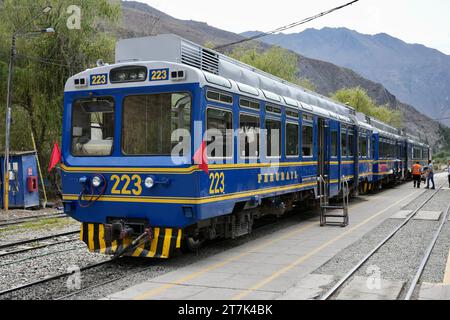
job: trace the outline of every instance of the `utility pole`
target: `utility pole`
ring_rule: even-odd
[[[7,211],[9,207],[9,162],[10,140],[11,114],[12,114],[12,89],[13,71],[13,67],[15,59],[16,51],[16,36],[17,35],[13,34],[12,38],[10,58],[8,75],[7,94],[6,124],[5,129],[6,130],[5,139],[4,177],[4,193],[3,197],[4,201],[4,207]]]
[[[52,6],[46,6],[40,13],[25,24],[19,29],[13,33],[12,37],[10,58],[9,67],[7,89],[6,123],[5,128],[5,152],[4,165],[3,204],[6,211],[9,209],[9,171],[10,163],[9,165],[10,147],[10,130],[11,126],[12,106],[13,80],[13,71],[16,54],[16,39],[18,35],[26,34],[31,32],[22,33],[26,28],[42,15],[47,14],[52,10]],[[38,31],[40,33],[53,33],[55,32],[53,28],[49,28]]]

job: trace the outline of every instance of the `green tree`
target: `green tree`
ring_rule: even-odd
[[[310,90],[315,90],[314,85],[307,79],[298,77],[299,70],[298,65],[299,65],[298,56],[288,50],[275,46],[262,52],[258,51],[256,47],[252,47],[238,46],[230,54],[231,57],[242,62],[290,82],[304,87]]]
[[[17,38],[17,56],[14,73],[13,116],[11,139],[11,145],[13,150],[31,149],[30,129],[34,134],[40,159],[43,164],[47,164],[53,141],[59,140],[61,133],[64,85],[67,79],[71,76],[94,65],[95,61],[101,58],[108,62],[113,60],[115,38],[102,30],[108,25],[112,25],[119,21],[120,13],[120,3],[116,1],[104,0],[89,1],[77,0],[4,0],[0,16],[0,145],[4,149],[4,113],[6,101],[6,84],[11,34],[21,26],[35,16],[47,5],[51,5],[53,9],[48,15],[44,15],[33,24],[25,31],[33,31],[46,27],[53,27],[57,32],[53,35],[24,35]],[[77,5],[81,10],[80,29],[69,28],[67,22],[73,12],[68,12],[68,8],[72,5]]]
[[[356,87],[354,88],[347,88],[341,89],[337,91],[333,94],[331,98],[344,104],[348,104],[350,106],[354,108],[358,111],[366,114],[391,125],[397,127],[401,127],[402,117],[400,110],[394,110],[386,106],[380,106],[376,104],[372,98],[370,98],[366,91],[360,87]]]

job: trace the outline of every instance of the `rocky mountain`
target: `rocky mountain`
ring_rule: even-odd
[[[384,33],[373,35],[366,35],[344,28],[324,28],[319,30],[315,29],[308,29],[300,33],[271,35],[261,39],[266,43],[281,46],[308,57],[330,62],[353,70],[373,81],[381,83],[401,100],[412,105],[418,110],[432,117],[440,119],[450,117],[450,57],[438,51],[419,44],[409,44]],[[252,36],[259,31],[243,33],[246,36]],[[442,119],[443,123],[450,125],[450,119]]]
[[[438,124],[408,105],[401,102],[382,85],[376,82],[366,79],[350,69],[326,62],[298,55],[300,76],[308,79],[315,85],[317,92],[327,96],[341,88],[360,86],[366,90],[372,98],[380,104],[385,104],[391,107],[402,110],[407,130],[416,135],[420,135],[431,144],[435,144],[439,139]],[[177,19],[143,3],[132,1],[122,1],[122,25],[115,32],[120,37],[124,38],[145,36],[155,34],[173,33],[200,44],[211,42],[217,45],[224,44],[243,39],[243,36],[213,27],[203,22]],[[262,43],[257,44],[263,49],[270,46]]]

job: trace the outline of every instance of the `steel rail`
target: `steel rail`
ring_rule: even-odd
[[[331,288],[323,295],[320,298],[320,300],[326,300],[336,292],[367,260],[371,257],[389,240],[410,221],[419,211],[421,209],[441,190],[444,184],[442,184],[423,202],[398,226],[387,236],[376,245],[374,249],[373,249],[365,256],[349,271]]]
[[[4,252],[0,252],[0,257],[3,257],[15,254],[22,253],[35,250],[44,248],[70,242],[74,241],[79,240],[78,237],[76,238],[66,240],[48,243],[37,246],[32,247],[28,247],[11,251]]]
[[[433,238],[430,243],[425,253],[414,277],[409,287],[404,300],[410,300],[418,283],[421,276],[423,272],[435,245],[445,223],[446,223],[450,210],[450,203],[449,203],[444,216],[441,221],[439,226],[435,233]]]
[[[75,273],[75,271],[71,271],[73,272],[67,272],[58,274],[42,279],[34,281],[21,285],[11,288],[0,291],[0,296],[1,296],[17,291],[28,288],[32,286],[37,285],[62,278],[66,276],[69,276]],[[111,259],[97,263],[96,263],[80,268],[80,271],[84,271],[99,266],[109,263],[115,260],[117,260],[113,258],[111,258]]]
[[[78,229],[77,231],[73,231],[61,233],[43,237],[31,239],[24,240],[16,242],[4,244],[5,245],[0,245],[0,249],[4,249],[12,247],[30,243],[46,240],[59,237],[64,236],[75,234],[80,232]]]

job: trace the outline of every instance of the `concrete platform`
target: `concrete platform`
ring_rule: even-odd
[[[414,211],[410,210],[400,210],[390,217],[392,219],[405,219]]]
[[[442,213],[442,211],[430,211],[420,210],[413,218],[413,220],[420,220],[437,221],[439,220]]]
[[[338,277],[331,275],[311,274],[306,277],[298,282],[292,287],[278,297],[277,300],[310,300],[319,297],[324,291],[323,287],[327,286],[334,282]]]
[[[450,300],[450,284],[433,283],[429,283],[425,282],[421,284],[418,300]]]
[[[379,286],[373,284],[372,278],[356,276],[351,281],[339,294],[337,297],[338,300],[396,300],[398,297],[404,285],[404,281],[395,281],[383,279],[380,279]]]
[[[375,195],[361,197],[360,201],[351,203],[349,209],[350,225],[344,228],[333,226],[319,227],[319,216],[309,219],[296,221],[275,233],[261,234],[251,240],[213,256],[201,258],[189,265],[150,279],[140,284],[110,295],[105,299],[133,299],[137,300],[158,299],[218,299],[222,300],[259,299],[312,299],[322,291],[321,287],[333,281],[332,276],[311,274],[319,267],[333,257],[340,251],[353,243],[391,216],[424,191],[420,189],[413,190],[406,184],[397,188]],[[375,298],[372,292],[366,292],[368,298]],[[386,284],[389,289],[395,285]]]

